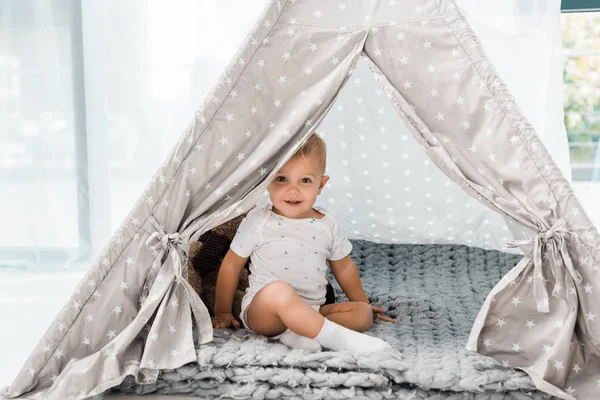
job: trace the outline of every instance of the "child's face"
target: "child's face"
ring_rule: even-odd
[[[300,158],[295,158],[288,161],[281,169],[267,188],[269,192],[271,201],[278,212],[282,215],[289,218],[307,218],[314,215],[312,208],[317,198],[329,177],[323,175],[324,171],[317,167],[317,163],[312,160],[309,164]]]

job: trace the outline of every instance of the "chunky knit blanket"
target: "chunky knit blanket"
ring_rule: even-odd
[[[504,367],[493,359],[465,350],[464,345],[481,304],[496,282],[519,261],[520,256],[457,245],[398,245],[380,244],[364,241],[353,241],[354,248],[351,255],[359,269],[364,288],[372,303],[384,307],[388,315],[397,318],[396,325],[378,321],[367,333],[384,339],[397,350],[393,353],[364,355],[328,351],[313,353],[290,349],[279,343],[246,331],[216,330],[214,341],[197,347],[198,362],[173,370],[162,371],[156,383],[140,385],[129,378],[117,389],[121,392],[143,394],[153,393],[170,394],[185,394],[202,398],[265,399],[293,398],[298,399],[503,399],[546,399],[550,397],[536,390],[530,379],[524,372]],[[340,287],[335,285],[337,301],[344,300]]]

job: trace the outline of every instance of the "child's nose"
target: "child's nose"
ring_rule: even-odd
[[[288,186],[288,192],[295,192],[293,193],[299,192],[299,188],[297,184],[295,183],[290,183]]]

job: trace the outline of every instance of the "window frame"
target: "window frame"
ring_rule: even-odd
[[[566,12],[596,12],[600,11],[600,0],[561,0],[561,12],[565,13]]]

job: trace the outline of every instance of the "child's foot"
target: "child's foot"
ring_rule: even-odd
[[[383,340],[361,333],[351,330],[326,319],[321,331],[314,339],[325,348],[337,351],[345,350],[359,353],[389,351],[391,350],[391,346]]]
[[[318,352],[322,350],[321,344],[314,339],[313,339],[299,335],[289,329],[280,335],[279,340],[280,342],[293,349],[300,349],[314,352]]]

